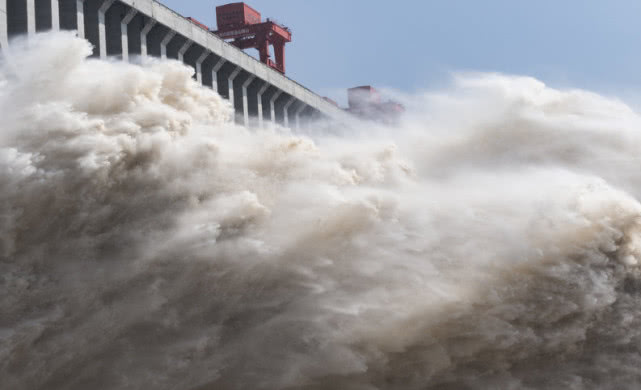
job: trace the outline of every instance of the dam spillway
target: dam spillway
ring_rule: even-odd
[[[178,60],[194,68],[196,79],[203,85],[212,88],[233,104],[236,122],[248,126],[252,124],[262,126],[268,122],[278,123],[286,127],[300,127],[302,122],[314,118],[328,118],[340,120],[347,117],[344,111],[302,85],[278,72],[220,38],[197,23],[180,15],[155,0],[0,0],[0,45],[4,52],[8,49],[12,38],[22,35],[30,36],[47,30],[73,30],[93,44],[95,57],[106,58],[113,57],[128,61],[136,57],[143,59],[149,56]]]

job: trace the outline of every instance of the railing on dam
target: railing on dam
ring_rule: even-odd
[[[274,70],[198,25],[154,0],[0,0],[0,45],[4,50],[13,36],[49,30],[75,30],[95,46],[94,55],[104,58],[111,56],[118,57],[125,61],[138,57],[143,59],[148,56],[176,59],[194,67],[196,79],[202,84],[211,87],[233,103],[237,122],[246,124],[255,123],[260,127],[267,121],[278,122],[288,127],[292,118],[298,128],[303,119],[323,116],[341,120],[347,118],[346,113],[303,86]]]

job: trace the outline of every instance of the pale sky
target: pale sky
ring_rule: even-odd
[[[641,90],[641,0],[402,0],[398,1],[364,0],[253,0],[246,2],[267,17],[275,18],[293,30],[293,42],[286,47],[287,75],[315,91],[344,102],[343,90],[348,87],[366,84],[409,92],[434,88],[446,83],[453,71],[488,71],[532,76],[554,86],[584,88],[607,93],[635,94]],[[215,29],[215,6],[227,3],[219,0],[160,0],[167,6],[186,16],[192,16]]]

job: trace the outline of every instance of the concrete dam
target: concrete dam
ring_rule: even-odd
[[[305,120],[317,118],[344,119],[349,116],[339,107],[296,82],[275,69],[247,54],[235,46],[226,42],[197,21],[182,16],[156,1],[150,0],[0,0],[0,44],[4,53],[9,47],[11,37],[22,35],[29,36],[49,30],[73,30],[93,44],[95,57],[105,59],[109,57],[120,58],[125,62],[137,56],[143,60],[148,56],[178,60],[194,68],[197,81],[215,90],[222,96],[232,102],[235,109],[235,122],[246,125],[254,124],[261,126],[270,121],[288,127],[300,127]]]

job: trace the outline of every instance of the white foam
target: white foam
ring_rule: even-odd
[[[366,123],[309,137],[275,129],[250,130],[230,124],[230,106],[212,91],[197,86],[190,69],[175,62],[154,62],[144,66],[87,59],[89,44],[68,34],[41,35],[24,45],[14,42],[10,61],[0,71],[0,372],[3,387],[14,389],[205,389],[265,389],[288,388],[333,389],[520,388],[638,388],[640,384],[641,306],[638,302],[641,175],[638,166],[640,116],[621,102],[582,91],[559,91],[533,79],[493,74],[460,75],[448,90],[410,97],[408,117],[392,129]]]

